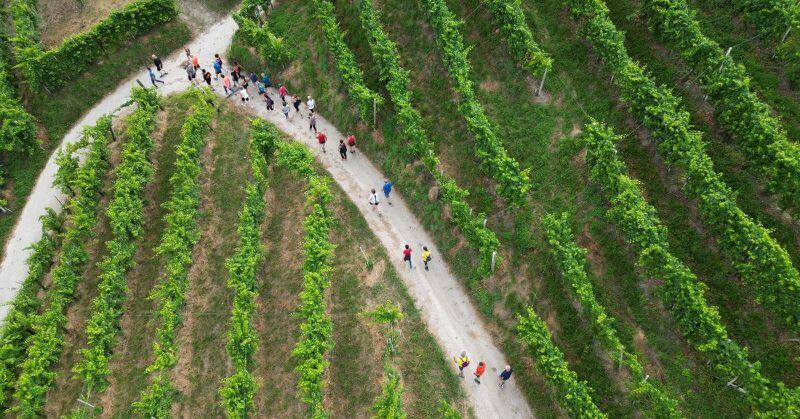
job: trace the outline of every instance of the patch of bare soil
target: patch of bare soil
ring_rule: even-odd
[[[91,0],[87,1],[69,0],[39,0],[38,9],[41,20],[41,38],[44,45],[48,48],[58,45],[67,37],[87,30],[107,17],[111,11],[119,9],[133,0]]]

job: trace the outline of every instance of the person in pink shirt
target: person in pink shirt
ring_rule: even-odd
[[[229,93],[230,87],[230,78],[225,76],[223,73],[221,76],[223,80],[223,85],[226,95],[230,94]]]
[[[279,89],[279,93],[283,102],[285,102],[285,96],[287,96],[288,92],[284,84],[282,84]]]
[[[200,68],[199,59],[197,55],[193,55],[191,60],[192,62],[192,64],[195,70],[199,70]]]

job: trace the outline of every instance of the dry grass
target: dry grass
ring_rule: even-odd
[[[50,48],[59,44],[64,39],[70,36],[87,30],[107,17],[112,10],[119,9],[133,0],[91,0],[80,2],[76,0],[39,0],[38,9],[41,20],[41,39],[46,48]]]

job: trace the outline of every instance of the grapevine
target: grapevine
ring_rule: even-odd
[[[163,321],[156,333],[156,339],[153,345],[155,359],[146,369],[146,373],[155,375],[152,382],[140,395],[139,399],[133,405],[135,411],[145,417],[163,417],[168,415],[176,391],[169,378],[169,371],[177,362],[177,347],[175,343],[175,332],[181,323],[180,314],[185,301],[185,293],[188,286],[188,268],[192,261],[193,249],[199,238],[197,221],[200,199],[199,193],[200,155],[205,143],[205,137],[210,128],[214,113],[213,102],[214,95],[207,89],[195,89],[188,93],[195,98],[193,110],[182,127],[180,142],[176,149],[175,171],[170,179],[171,193],[170,199],[163,206],[167,210],[165,231],[155,253],[166,258],[165,273],[151,294],[151,298],[160,301],[159,317]]]
[[[531,31],[526,23],[520,0],[481,0],[489,8],[495,21],[506,40],[514,57],[525,70],[536,76],[542,76],[544,72],[550,70],[552,66],[552,59],[544,52],[540,48],[534,40]]]
[[[143,196],[144,189],[151,179],[153,169],[148,157],[154,145],[150,135],[155,127],[159,98],[155,89],[135,88],[131,94],[138,107],[128,119],[124,137],[126,141],[122,150],[120,163],[115,172],[116,178],[113,185],[113,196],[106,211],[112,231],[112,239],[106,243],[107,254],[98,265],[100,270],[97,296],[91,301],[92,310],[86,327],[87,347],[80,350],[81,359],[72,370],[83,381],[85,388],[84,398],[88,400],[93,391],[101,391],[108,385],[107,378],[109,374],[109,358],[116,344],[120,329],[119,320],[123,312],[122,306],[126,298],[127,289],[125,275],[134,266],[135,242],[142,235],[143,209],[144,205]]]
[[[611,130],[597,122],[586,126],[587,161],[591,179],[602,187],[611,206],[605,216],[621,229],[626,240],[639,254],[639,263],[649,276],[664,280],[663,295],[666,305],[681,327],[684,335],[695,345],[698,351],[705,354],[723,381],[734,382],[745,391],[745,396],[758,414],[767,416],[792,417],[800,415],[800,396],[795,389],[787,389],[783,383],[772,383],[761,375],[759,362],[751,363],[748,359],[747,350],[729,339],[727,330],[721,321],[717,308],[709,305],[704,297],[705,287],[682,262],[670,253],[666,227],[661,222],[655,210],[645,199],[637,182],[626,175],[624,163],[618,158],[614,143],[617,139]]]
[[[255,300],[258,294],[256,279],[257,269],[264,256],[260,241],[261,237],[260,225],[265,217],[263,194],[266,188],[266,167],[273,154],[275,142],[280,139],[280,133],[260,119],[254,119],[251,124],[253,132],[250,150],[250,158],[254,179],[246,186],[246,200],[239,214],[238,243],[234,255],[225,262],[230,274],[227,285],[235,291],[227,348],[228,353],[236,369],[235,373],[225,379],[219,391],[228,417],[246,418],[253,405],[253,399],[256,389],[255,379],[250,371],[254,362],[253,356],[257,350],[257,337],[252,323],[255,307]]]
[[[367,34],[373,57],[380,72],[381,79],[385,81],[387,90],[394,105],[403,135],[411,144],[410,149],[418,156],[429,172],[433,174],[440,186],[442,197],[451,210],[453,220],[459,227],[472,247],[478,251],[480,260],[478,272],[480,277],[487,278],[491,273],[491,261],[499,246],[499,241],[493,232],[483,225],[484,214],[472,215],[472,210],[465,201],[469,192],[459,187],[454,179],[439,169],[439,160],[435,152],[435,146],[425,129],[421,115],[411,104],[411,94],[409,88],[409,75],[407,70],[401,67],[399,54],[395,43],[387,36],[382,27],[378,13],[375,11],[372,0],[362,0],[360,4],[360,15],[362,26]]]
[[[333,246],[328,240],[329,229],[333,220],[328,205],[332,198],[327,179],[316,174],[312,166],[313,158],[305,147],[297,143],[278,142],[278,164],[290,169],[308,180],[306,192],[307,204],[312,211],[305,218],[303,229],[305,233],[303,244],[305,259],[303,265],[303,290],[300,295],[300,305],[296,313],[302,320],[300,337],[293,351],[293,355],[299,360],[295,369],[300,376],[297,386],[302,400],[308,407],[310,418],[327,418],[329,414],[323,405],[325,385],[322,377],[329,362],[325,358],[325,353],[333,347],[332,336],[332,322],[330,316],[326,313],[325,294],[330,285],[332,268],[329,260],[333,251]]]
[[[48,369],[57,360],[65,344],[63,330],[67,320],[64,312],[72,302],[77,286],[89,260],[85,244],[97,220],[98,203],[104,176],[108,167],[108,143],[110,139],[111,117],[103,116],[95,126],[84,129],[83,137],[89,139],[88,156],[78,171],[75,181],[77,195],[66,205],[69,212],[66,225],[68,226],[62,234],[62,251],[58,262],[52,270],[51,284],[46,295],[46,309],[31,320],[32,335],[25,342],[26,352],[24,360],[20,366],[21,371],[15,385],[14,398],[17,404],[12,408],[20,416],[29,417],[38,415],[45,402],[45,395],[52,385],[56,374]]]
[[[356,102],[362,118],[369,121],[376,105],[382,104],[383,100],[378,94],[370,90],[365,84],[363,74],[359,68],[354,56],[344,41],[344,35],[339,26],[334,11],[334,5],[328,0],[313,0],[316,16],[325,35],[329,50],[333,56],[339,75],[350,95]]]
[[[623,98],[629,104],[634,115],[638,117],[649,130],[667,161],[680,167],[687,173],[684,189],[689,196],[697,200],[701,216],[715,235],[721,251],[731,259],[747,284],[754,289],[758,301],[775,310],[786,323],[794,327],[800,327],[800,308],[794,299],[800,292],[800,275],[792,265],[788,254],[770,235],[769,231],[737,207],[734,191],[724,183],[720,174],[715,171],[710,157],[706,154],[702,134],[691,127],[688,113],[669,89],[656,85],[654,80],[629,56],[623,42],[624,37],[609,18],[607,6],[600,0],[568,0],[573,16],[582,22],[582,32],[615,75],[614,81],[621,90]]]
[[[259,55],[265,58],[268,62],[278,64],[284,64],[291,60],[292,55],[282,38],[275,36],[266,25],[261,26],[256,12],[257,2],[250,0],[243,1],[239,12],[235,13],[233,17],[239,27],[237,34],[248,44],[258,50]]]
[[[613,325],[616,321],[596,299],[592,284],[587,275],[585,268],[587,264],[585,249],[578,247],[568,224],[567,213],[560,216],[549,214],[544,219],[545,234],[551,247],[551,252],[556,259],[565,279],[569,282],[582,307],[584,314],[592,324],[595,334],[608,352],[614,355],[619,354],[632,376],[632,380],[627,384],[630,391],[643,408],[648,410],[653,417],[666,418],[679,418],[683,417],[678,408],[678,402],[649,380],[636,355],[626,350]]]
[[[428,13],[429,19],[436,33],[436,41],[443,54],[443,58],[455,90],[460,95],[459,110],[466,120],[469,130],[476,139],[476,155],[480,159],[483,170],[497,182],[499,195],[513,206],[524,207],[527,201],[527,193],[530,188],[529,169],[522,170],[518,162],[509,156],[484,110],[478,100],[470,77],[472,72],[468,56],[468,51],[458,30],[460,24],[444,0],[422,0]]]
[[[552,337],[545,324],[532,309],[528,306],[525,315],[517,314],[517,330],[521,337],[531,349],[532,356],[538,368],[555,387],[562,406],[567,409],[571,417],[592,418],[606,418],[590,397],[590,389],[586,383],[578,380],[577,374],[569,368],[563,354],[553,342]]]

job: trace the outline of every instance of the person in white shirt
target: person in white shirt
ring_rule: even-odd
[[[308,96],[307,99],[307,106],[311,114],[312,113],[313,115],[315,107],[315,102],[311,96]]]
[[[375,189],[371,189],[371,194],[369,198],[369,203],[371,207],[375,210],[378,208],[379,202],[379,197],[376,192]]]

